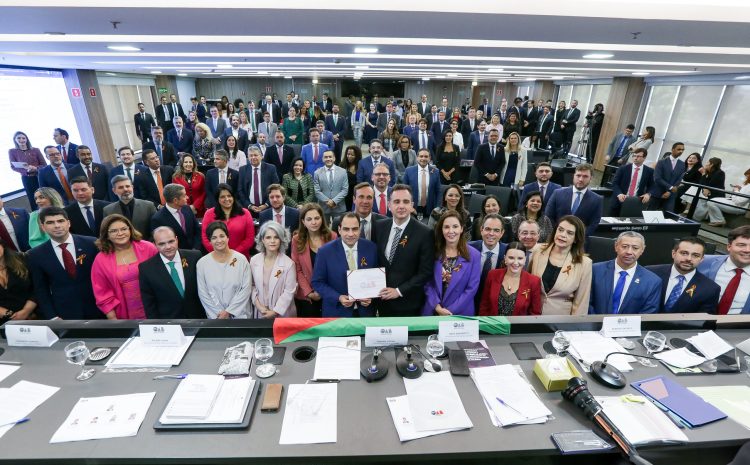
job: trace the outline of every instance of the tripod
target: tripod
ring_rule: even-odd
[[[590,144],[590,140],[591,132],[589,126],[584,126],[582,129],[576,150],[576,155],[580,158],[585,158],[587,162],[591,162]]]

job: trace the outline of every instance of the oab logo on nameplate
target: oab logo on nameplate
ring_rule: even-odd
[[[440,321],[438,337],[441,342],[455,342],[460,341],[479,342],[479,322],[476,320],[470,320],[456,320]]]
[[[402,346],[408,344],[408,326],[369,327],[368,325],[365,334],[365,347],[376,347],[393,346],[397,345]]]
[[[178,347],[185,344],[185,337],[180,325],[154,325],[140,324],[140,337],[143,343],[149,346],[172,347]]]
[[[626,316],[622,315],[620,316],[604,317],[601,332],[604,337],[636,337],[641,335],[641,316]]]
[[[59,340],[56,334],[47,326],[13,325],[5,325],[6,336],[9,346],[36,347],[49,347]]]

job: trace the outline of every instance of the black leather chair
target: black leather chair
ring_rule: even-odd
[[[468,209],[469,213],[473,215],[482,213],[481,208],[484,200],[487,196],[481,194],[473,193],[470,198],[467,209]]]
[[[589,256],[594,263],[602,262],[615,259],[617,255],[615,251],[614,246],[616,239],[614,238],[609,238],[594,236],[589,236],[587,243],[587,252]]]
[[[511,208],[515,209],[516,205],[511,205],[512,199],[512,190],[510,187],[500,186],[486,186],[485,191],[485,195],[494,195],[499,199],[501,208],[501,216],[508,216],[511,211]]]
[[[643,210],[645,209],[645,205],[644,205],[639,197],[626,197],[625,201],[622,203],[620,211],[620,217],[635,217],[639,218],[643,216]],[[612,200],[617,201],[617,198]]]

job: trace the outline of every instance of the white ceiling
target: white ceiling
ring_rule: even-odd
[[[94,69],[109,72],[183,74],[194,77],[253,76],[334,77],[350,78],[361,72],[364,79],[385,78],[471,80],[475,81],[592,78],[648,73],[653,76],[689,74],[750,73],[750,0],[689,0],[575,1],[543,0],[527,2],[471,1],[471,12],[461,11],[468,2],[441,0],[322,0],[255,0],[250,7],[195,0],[165,1],[129,0],[126,7],[121,0],[0,1],[0,63],[5,65]],[[108,45],[130,45],[143,49],[138,52],[109,51]],[[608,59],[584,59],[583,54],[603,51],[614,55]],[[355,46],[376,47],[378,53],[354,54]],[[310,9],[313,4],[327,9]]]

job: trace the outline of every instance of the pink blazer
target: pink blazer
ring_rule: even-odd
[[[255,233],[255,229],[252,217],[249,211],[243,208],[243,215],[234,217],[225,222],[229,232],[229,247],[249,258],[250,256],[250,251],[254,245]],[[216,220],[215,208],[209,208],[206,212],[202,222],[202,227],[201,238],[203,245],[208,252],[212,252],[213,248],[206,237],[206,233],[208,225]]]
[[[291,257],[295,264],[298,287],[294,298],[301,300],[308,300],[307,296],[314,291],[311,285],[311,281],[313,273],[313,268],[310,247],[306,246],[302,253],[297,252],[297,243],[298,235],[295,233],[291,241]],[[337,234],[333,231],[331,241],[337,239]]]
[[[282,317],[296,317],[296,307],[294,301],[297,284],[295,266],[291,259],[287,256],[282,254],[278,255],[269,279],[268,289],[271,296],[266,296],[264,291],[263,280],[264,254],[259,253],[250,258],[251,282],[251,302],[253,306],[253,318],[263,318],[255,306],[256,300],[264,303],[269,302],[269,308]]]
[[[92,285],[97,305],[102,312],[106,314],[114,310],[118,319],[123,319],[127,318],[124,293],[117,279],[117,266],[115,253],[99,253],[94,260],[92,267],[91,274]],[[132,242],[133,248],[139,264],[156,255],[158,252],[155,246],[151,243],[144,240]],[[141,317],[145,318],[145,314]]]

